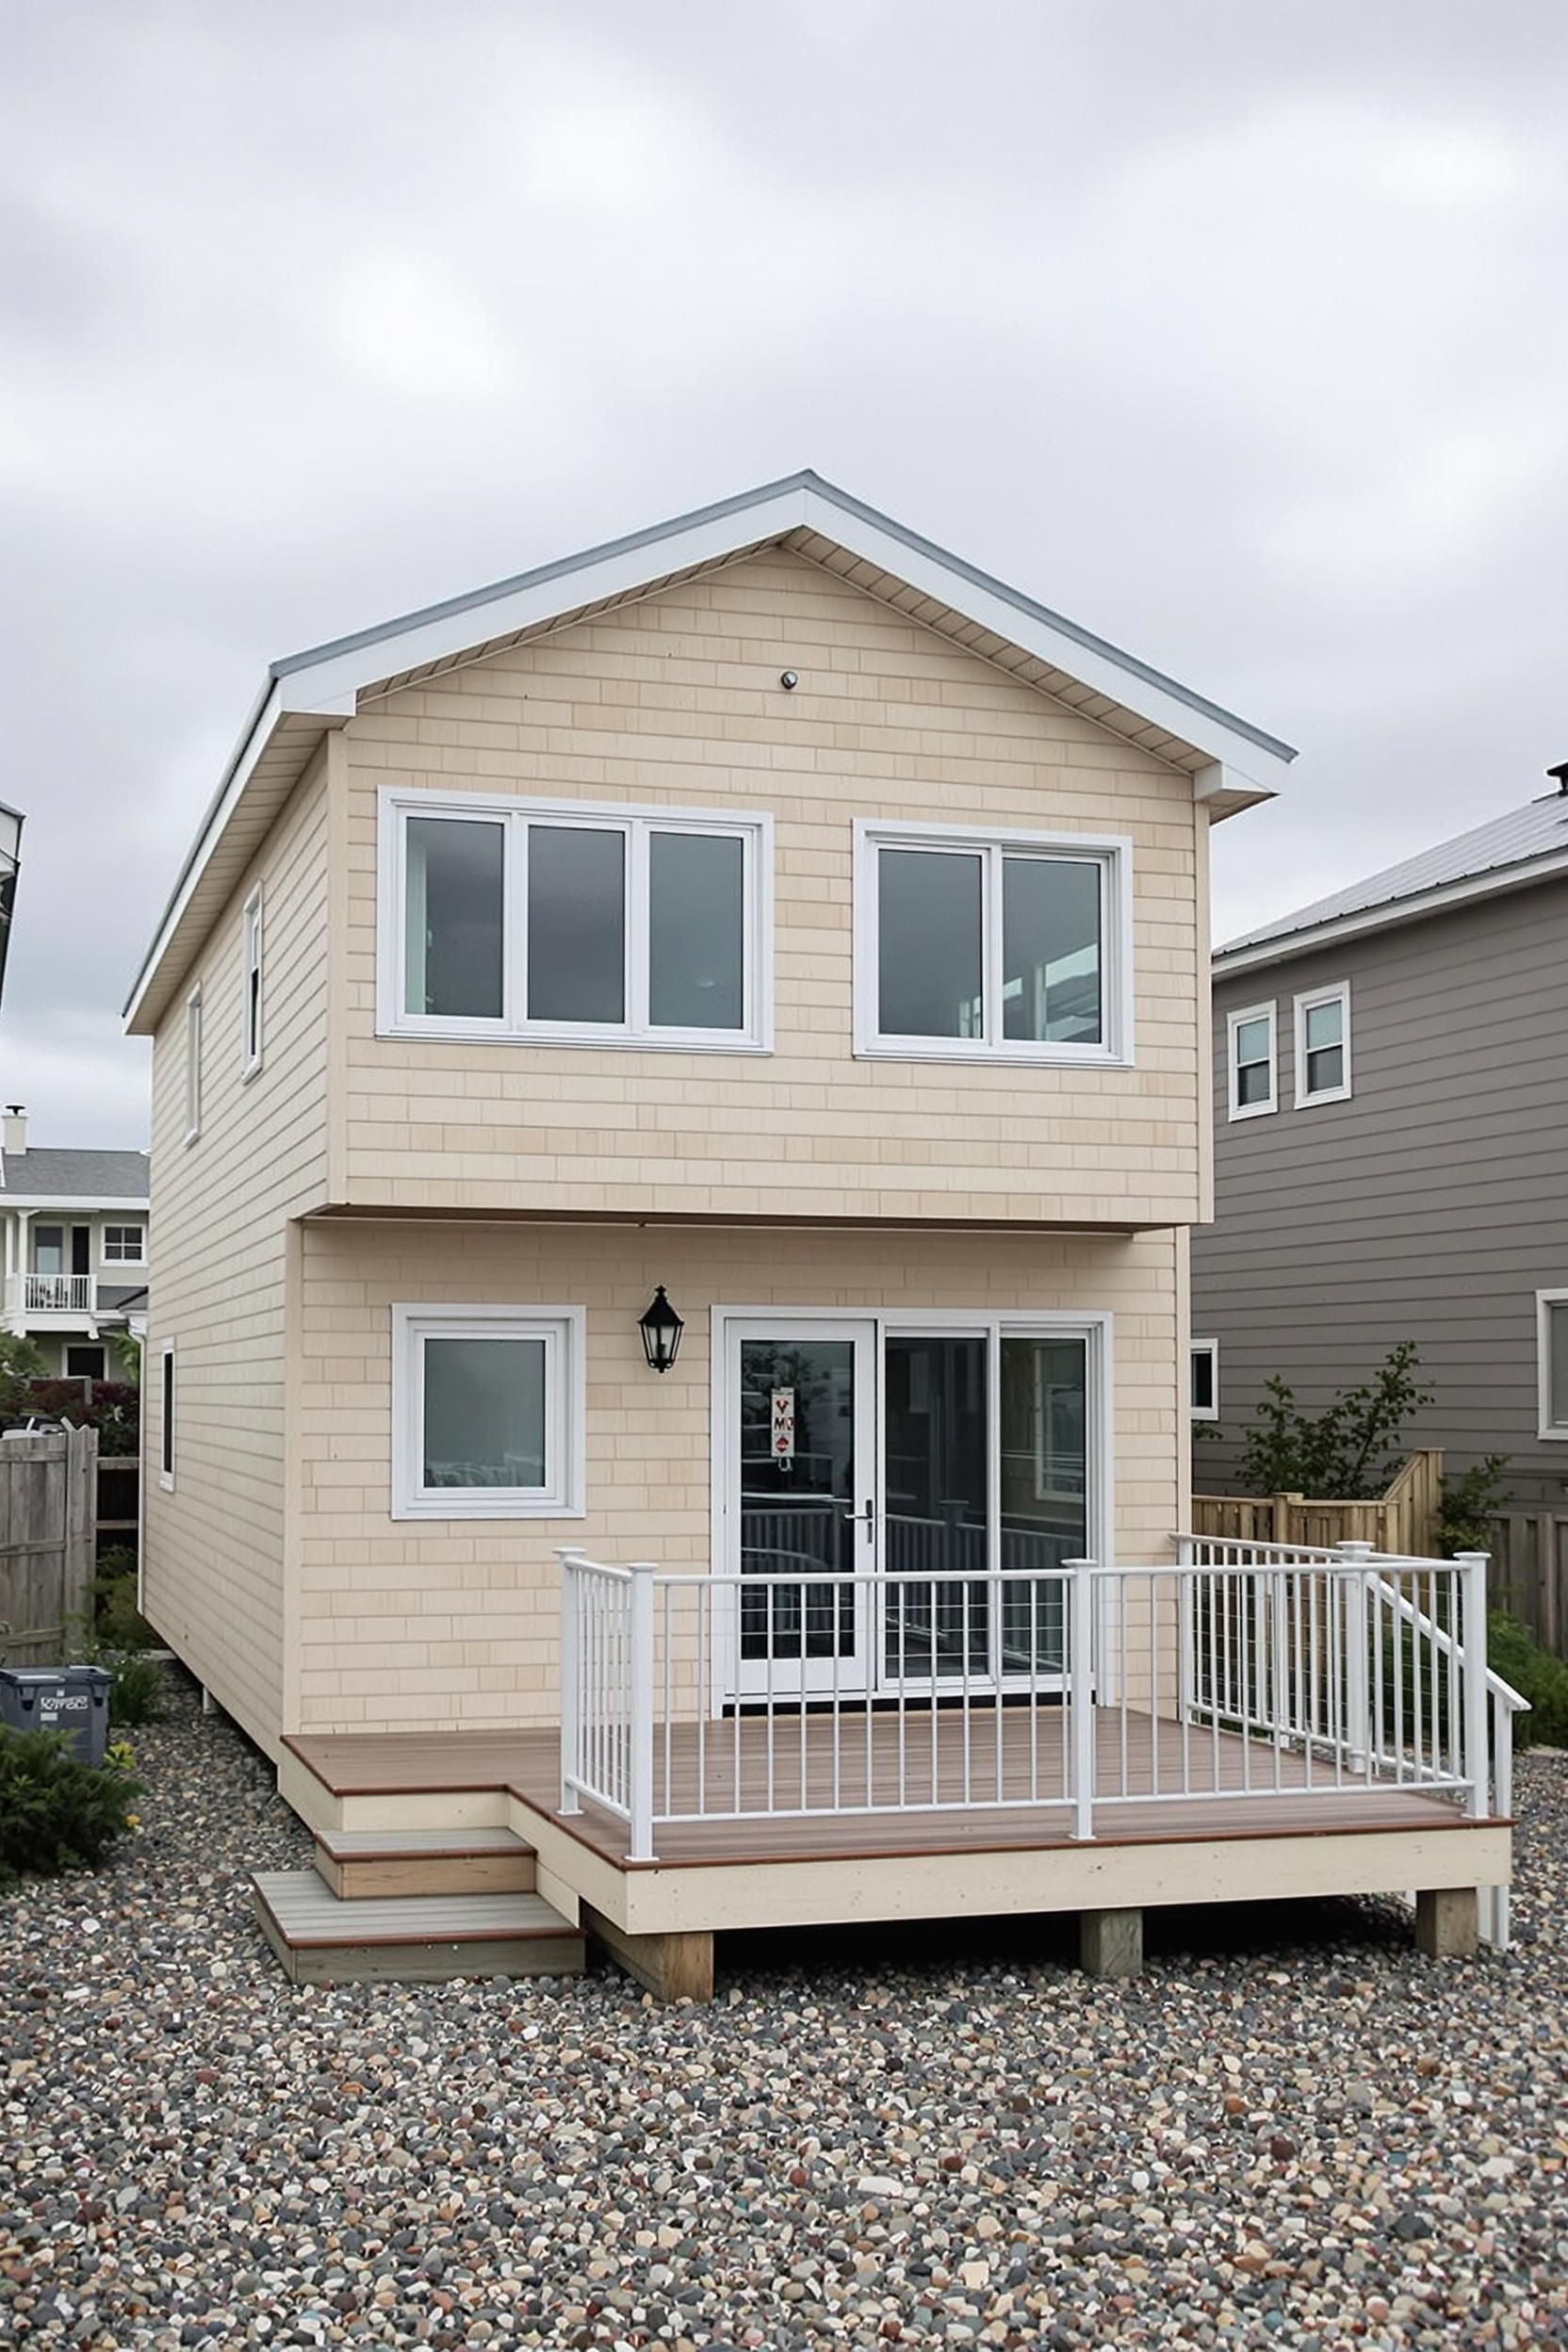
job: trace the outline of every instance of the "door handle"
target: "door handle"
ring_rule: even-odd
[[[843,1517],[845,1524],[864,1526],[867,1531],[866,1539],[869,1544],[874,1541],[875,1511],[874,1502],[870,1502],[863,1512],[844,1512]]]

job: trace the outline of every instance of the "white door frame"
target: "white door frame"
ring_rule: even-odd
[[[1115,1487],[1113,1315],[1104,1310],[865,1308],[714,1303],[710,1309],[710,1562],[739,1569],[739,1502],[729,1508],[739,1466],[739,1337],[783,1336],[798,1326],[802,1337],[864,1333],[871,1341],[869,1383],[860,1379],[858,1360],[857,1511],[874,1508],[875,1538],[872,1565],[880,1573],[885,1558],[885,1422],[883,1343],[888,1334],[985,1335],[994,1367],[1003,1335],[1081,1337],[1086,1342],[1086,1554],[1104,1565],[1114,1560]],[[715,1613],[710,1700],[716,1714],[737,1697],[739,1619],[721,1607]],[[882,1669],[881,1612],[874,1626],[858,1625],[857,1658],[865,1656],[869,1696],[888,1687]],[[1000,1429],[988,1466],[989,1513],[993,1526],[1000,1518]],[[869,1461],[864,1458],[860,1433],[866,1400],[858,1391],[869,1384],[875,1416]],[[938,1695],[963,1688],[959,1678],[939,1678],[928,1687]],[[840,1691],[850,1696],[844,1660],[840,1671]],[[778,1696],[791,1695],[776,1671],[773,1687]],[[1018,1679],[1004,1676],[1004,1690]]]

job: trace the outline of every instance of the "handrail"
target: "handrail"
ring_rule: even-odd
[[[1464,1644],[1457,1643],[1449,1631],[1416,1609],[1407,1596],[1380,1577],[1376,1581],[1380,1593],[1392,1602],[1406,1621],[1427,1632],[1444,1654],[1455,1654],[1462,1664],[1465,1661]],[[1487,1690],[1511,1712],[1530,1712],[1533,1705],[1488,1665],[1485,1674]]]

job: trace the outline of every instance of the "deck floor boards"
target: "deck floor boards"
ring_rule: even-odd
[[[902,1753],[896,1714],[858,1711],[833,1747],[825,1715],[779,1715],[772,1718],[772,1802],[800,1808],[794,1816],[769,1811],[769,1719],[756,1715],[674,1726],[657,1737],[658,1804],[694,1811],[701,1792],[709,1805],[740,1811],[741,1818],[661,1821],[655,1835],[660,1866],[689,1867],[729,1863],[1041,1848],[1072,1842],[1059,1716],[1006,1707],[972,1713],[967,1788],[960,1711],[906,1719]],[[1468,1827],[1470,1818],[1446,1795],[1408,1786],[1336,1787],[1331,1767],[1290,1750],[1192,1727],[1184,1746],[1180,1723],[1107,1707],[1096,1711],[1098,1787],[1126,1794],[1096,1802],[1097,1841],[1121,1843]],[[559,1733],[550,1726],[510,1731],[301,1735],[286,1743],[330,1791],[342,1797],[505,1788],[538,1814],[556,1817],[559,1799]],[[605,1857],[625,1867],[628,1838],[624,1822],[588,1805],[562,1822]],[[849,1808],[896,1800],[902,1788],[908,1811],[824,1810],[833,1800]],[[1183,1783],[1190,1794],[1156,1797],[1152,1791]]]

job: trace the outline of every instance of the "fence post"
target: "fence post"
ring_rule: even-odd
[[[1068,1579],[1070,1609],[1070,1695],[1072,1768],[1073,1838],[1092,1840],[1096,1751],[1093,1666],[1093,1602],[1095,1563],[1086,1558],[1064,1560],[1063,1567]]]
[[[1465,1776],[1469,1784],[1469,1811],[1474,1818],[1483,1818],[1490,1809],[1490,1777],[1488,1741],[1488,1682],[1486,1584],[1489,1555],[1483,1551],[1457,1554],[1455,1564],[1461,1575],[1462,1597],[1462,1645]]]
[[[654,1562],[629,1562],[630,1579],[629,1656],[629,1766],[630,1826],[629,1859],[634,1862],[654,1860],[653,1838],[655,1615]]]
[[[575,1569],[586,1556],[580,1548],[557,1547],[556,1556],[561,1565],[560,1675],[560,1747],[561,1779],[560,1810],[564,1815],[581,1812],[580,1797],[577,1784],[580,1773],[580,1590]]]
[[[1368,1617],[1369,1581],[1366,1564],[1374,1558],[1373,1546],[1364,1542],[1344,1542],[1334,1547],[1336,1555],[1358,1570],[1354,1576],[1343,1580],[1345,1599],[1344,1613],[1346,1650],[1345,1683],[1346,1702],[1345,1742],[1353,1767],[1369,1771],[1372,1750],[1368,1670]]]

